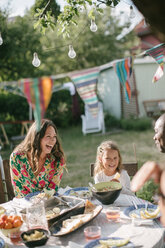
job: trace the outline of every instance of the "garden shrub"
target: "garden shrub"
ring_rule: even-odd
[[[80,117],[84,109],[84,104],[80,98],[78,94],[77,95],[76,103],[77,112],[73,111],[72,112],[73,105],[72,103],[73,99],[68,90],[62,90],[52,94],[52,97],[45,115],[45,118],[49,118],[49,119],[53,120],[57,127],[67,127],[71,125],[76,125],[77,123],[81,123],[81,117]],[[0,93],[0,121],[7,121],[24,120],[28,120],[29,118],[29,105],[26,99],[26,98],[1,90]],[[17,135],[21,132],[21,125],[6,124],[5,129],[9,137]]]
[[[131,118],[129,119],[121,119],[121,128],[125,130],[134,130],[141,131],[146,130],[152,127],[152,124],[150,119],[146,118]]]
[[[137,193],[137,197],[141,198],[148,201],[153,202],[153,198],[152,198],[157,191],[158,190],[158,186],[154,184],[155,183],[151,180],[147,182],[146,182],[142,189],[140,189]]]
[[[115,117],[110,114],[106,113],[105,112],[105,117],[104,118],[105,122],[106,130],[108,130],[112,128],[120,128],[121,126],[120,120],[119,120]]]

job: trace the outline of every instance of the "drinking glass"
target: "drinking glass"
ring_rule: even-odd
[[[46,218],[45,211],[44,202],[42,201],[41,200],[38,204],[34,204],[31,206],[27,208],[26,209],[26,220],[28,229],[41,228],[42,228],[47,230],[48,228],[48,223]]]
[[[92,240],[97,239],[101,237],[101,227],[99,226],[89,226],[85,228],[84,231],[85,238],[88,240]]]
[[[108,207],[105,211],[107,219],[112,222],[118,222],[120,219],[120,208],[118,207]]]

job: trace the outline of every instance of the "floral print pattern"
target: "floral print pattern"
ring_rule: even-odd
[[[57,191],[59,187],[61,179],[63,175],[63,169],[65,165],[64,166],[63,158],[60,162],[56,160],[54,156],[50,155],[47,156],[45,163],[41,172],[36,176],[34,174],[28,160],[26,153],[21,152],[13,152],[10,157],[10,169],[11,179],[14,191],[16,197],[23,197],[29,193],[37,191],[41,191],[44,189],[42,188],[51,189],[55,189],[55,191]]]

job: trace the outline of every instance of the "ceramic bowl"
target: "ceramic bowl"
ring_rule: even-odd
[[[0,216],[3,214],[5,214],[6,210],[4,207],[0,206]]]
[[[7,229],[0,229],[0,230],[6,237],[10,237],[11,234],[15,233],[20,232],[20,229],[22,225],[20,226],[15,228]]]
[[[32,247],[41,246],[45,245],[48,240],[50,235],[49,231],[41,228],[37,228],[35,229],[31,229],[27,231],[21,233],[21,237],[24,244],[28,247]],[[41,238],[36,239],[38,238],[34,239],[36,240],[31,240],[27,241],[25,237],[25,235],[29,236],[30,238],[30,235],[35,234],[35,230],[36,231],[43,233],[43,237]]]
[[[118,182],[112,181],[108,182],[104,182],[98,183],[93,185],[96,190],[95,191],[92,187],[92,192],[93,196],[103,204],[108,205],[108,204],[112,204],[118,197],[119,196],[122,189],[122,185]],[[106,189],[104,192],[105,187]]]

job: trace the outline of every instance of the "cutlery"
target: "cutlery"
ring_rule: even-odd
[[[135,209],[138,209],[138,207],[134,200],[132,200],[133,206],[134,204]]]
[[[70,202],[68,202],[57,196],[54,196],[54,198],[58,199],[60,201],[58,205],[59,206],[60,205],[64,205],[70,207],[72,207],[72,203]]]
[[[147,211],[148,207],[148,202],[145,202],[145,208]]]

